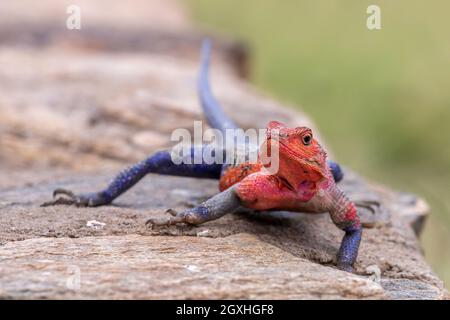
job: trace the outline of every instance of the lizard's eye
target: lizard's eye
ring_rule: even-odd
[[[302,141],[305,146],[310,145],[310,144],[312,140],[312,135],[309,133],[302,136]]]

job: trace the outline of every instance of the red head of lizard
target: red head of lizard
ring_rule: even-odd
[[[277,170],[274,174],[284,179],[295,188],[301,183],[305,181],[315,183],[329,177],[329,170],[326,161],[326,153],[315,138],[313,137],[312,130],[306,127],[301,127],[289,128],[277,121],[271,121],[267,127],[266,139],[261,148],[261,160],[266,167],[272,163],[263,159],[267,155],[270,161],[278,158],[279,163]]]

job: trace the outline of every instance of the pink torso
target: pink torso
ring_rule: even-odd
[[[326,212],[326,193],[321,186],[310,182],[304,182],[293,188],[281,179],[275,176],[258,172],[248,176],[239,183],[236,190],[239,197],[246,207],[259,210],[285,210],[307,212]]]
[[[329,178],[319,182],[304,181],[293,184],[277,176],[271,175],[263,171],[261,165],[257,164],[244,164],[236,167],[230,167],[221,177],[219,186],[222,191],[238,183],[236,190],[239,197],[242,201],[244,206],[254,209],[263,210],[285,210],[307,212],[326,212],[327,194],[326,190],[329,189]]]

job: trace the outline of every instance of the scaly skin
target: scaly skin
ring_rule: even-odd
[[[329,212],[333,222],[346,233],[338,254],[338,267],[349,272],[356,258],[361,237],[362,229],[355,205],[350,201],[336,185],[331,171],[326,161],[326,154],[318,143],[312,136],[311,130],[305,127],[289,128],[278,122],[272,121],[267,128],[267,139],[265,145],[270,146],[271,139],[278,141],[279,169],[276,174],[271,174],[264,170],[264,166],[259,162],[255,164],[246,163],[226,170],[222,175],[220,181],[221,192],[232,186],[236,186],[235,191],[242,205],[248,208],[259,210],[286,210],[298,212],[320,213]],[[277,129],[280,134],[274,135],[270,133]]]
[[[357,256],[362,230],[356,207],[335,184],[343,178],[339,164],[326,160],[326,154],[317,141],[313,138],[311,130],[305,127],[289,128],[279,122],[273,121],[268,124],[266,139],[262,150],[267,150],[269,154],[279,154],[279,169],[275,172],[268,172],[262,152],[256,163],[242,163],[233,165],[209,164],[203,160],[201,164],[173,164],[169,151],[160,151],[119,173],[105,189],[97,192],[77,194],[65,189],[54,190],[54,201],[44,202],[43,206],[58,205],[70,205],[92,207],[108,204],[125,192],[149,173],[202,178],[219,179],[219,188],[221,192],[196,207],[178,213],[169,209],[170,216],[149,219],[147,223],[153,225],[170,225],[182,223],[196,225],[219,218],[243,206],[255,210],[287,210],[297,212],[322,213],[328,212],[336,226],[346,232],[337,255],[337,265],[340,269],[351,272]],[[208,80],[208,67],[210,52],[210,44],[206,40],[203,47],[203,58],[199,81],[199,96],[206,118],[211,126],[223,132],[227,129],[237,128],[233,121],[224,114],[211,92]],[[189,157],[193,160],[195,151],[193,148]],[[226,157],[226,150],[215,152],[223,152]]]

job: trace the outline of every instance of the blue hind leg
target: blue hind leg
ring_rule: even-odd
[[[343,178],[344,176],[343,172],[339,164],[333,161],[329,160],[327,162],[330,169],[333,175],[334,179],[336,183],[340,182]]]
[[[172,161],[171,156],[169,151],[161,151],[156,153],[119,173],[105,189],[98,192],[80,194],[78,195],[69,190],[63,189],[56,189],[53,194],[54,198],[58,195],[65,195],[65,197],[59,197],[52,201],[46,202],[42,206],[58,205],[60,204],[90,207],[105,205],[110,203],[116,198],[128,190],[144,177],[147,173],[155,173],[165,175],[218,179],[220,176],[222,164],[208,164],[201,158],[198,164],[194,164],[194,150],[191,150],[190,159],[192,164],[186,163],[176,164]]]

